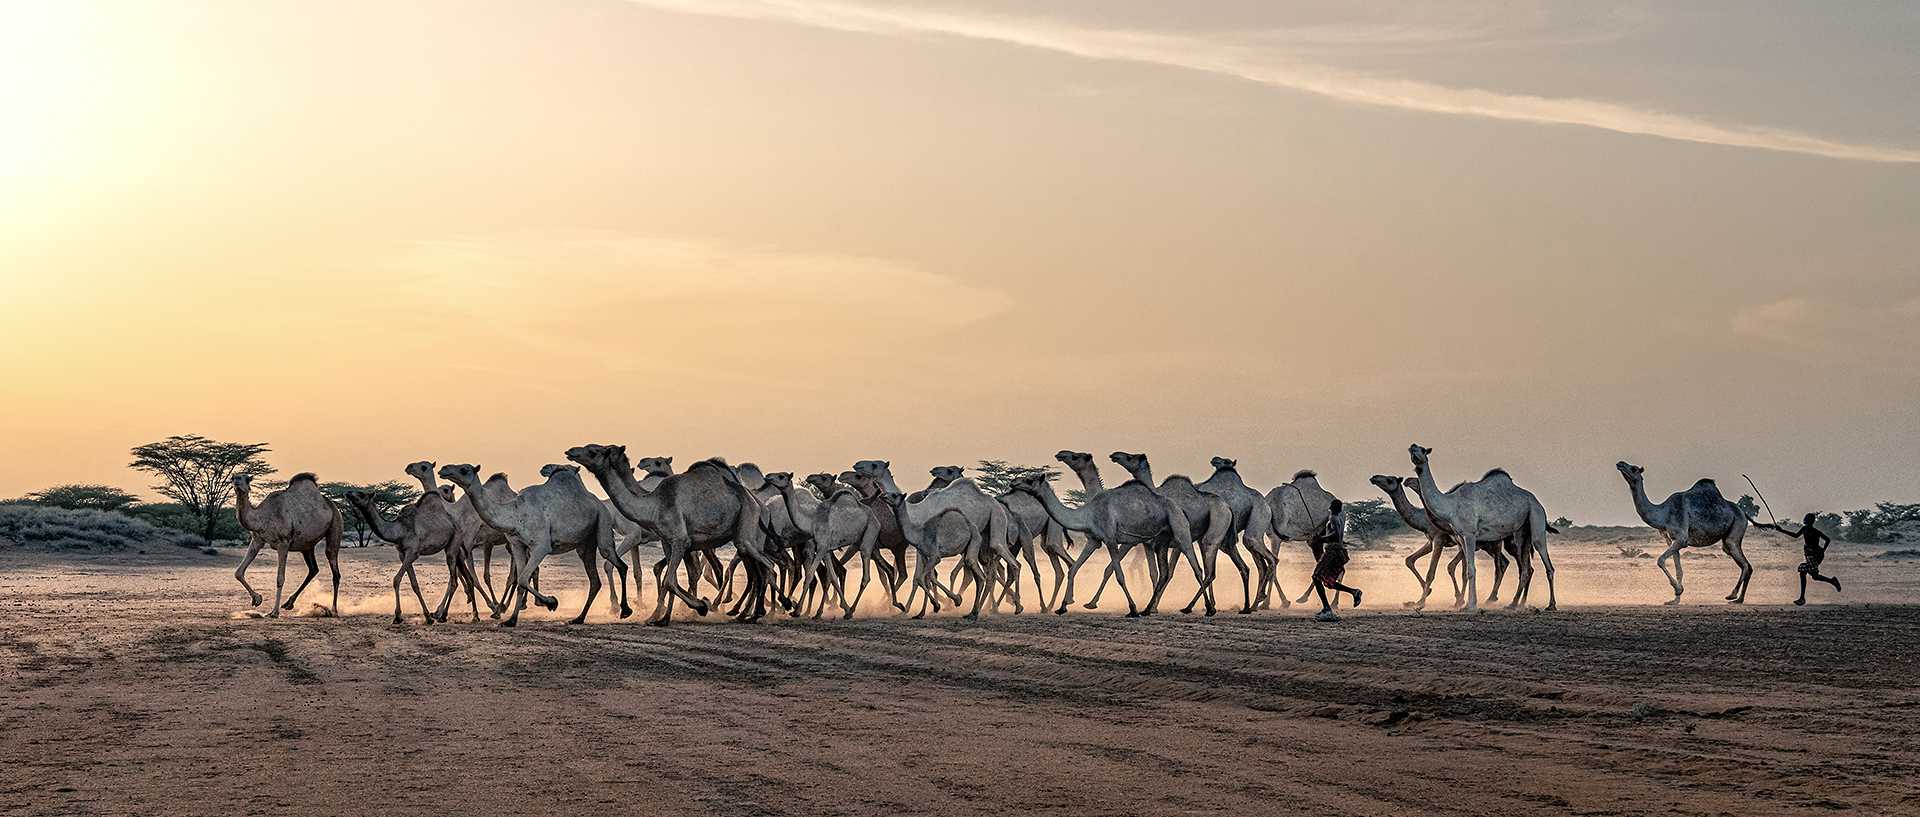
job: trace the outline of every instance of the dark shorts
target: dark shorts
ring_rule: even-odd
[[[1329,587],[1340,582],[1344,575],[1345,568],[1349,560],[1348,552],[1342,543],[1332,542],[1327,544],[1323,554],[1317,563],[1312,577],[1314,584],[1323,587]]]

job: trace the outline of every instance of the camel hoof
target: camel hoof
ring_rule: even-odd
[[[645,622],[646,626],[659,627],[667,627],[670,625],[670,621],[666,619],[655,619]]]
[[[707,615],[711,609],[711,605],[707,601],[703,599],[696,605],[691,606],[695,613],[702,616]]]
[[[1082,608],[1090,610],[1097,609],[1097,606],[1095,602],[1089,602],[1084,604]]]
[[[924,618],[925,614],[924,612],[922,613],[911,617],[914,620],[919,620]]]
[[[259,594],[252,594],[251,606],[258,606],[263,602],[264,598]]]
[[[1211,608],[1205,611],[1204,616],[1209,617],[1216,616],[1217,611]]]
[[[854,618],[854,611],[850,610],[846,610],[842,617],[842,620],[850,620]]]
[[[1131,611],[1124,617],[1131,618],[1139,618],[1142,614],[1137,611]]]
[[[507,620],[502,620],[499,626],[505,628],[517,627],[517,621],[509,619]]]
[[[289,610],[294,609],[295,604],[295,600],[290,599],[282,605],[280,609]]]
[[[1252,608],[1246,608],[1236,611],[1240,614],[1251,614],[1256,611]]]
[[[975,613],[970,613],[963,616],[963,620],[974,621],[978,621],[980,618],[979,614]]]
[[[1058,609],[1054,611],[1056,615],[1065,615],[1068,611],[1067,607],[1063,606]]]
[[[1545,611],[1557,611],[1557,603],[1551,603],[1545,608]]]
[[[1678,604],[1680,600],[1677,596],[1676,598],[1663,603],[1664,605],[1669,606],[1673,606]]]

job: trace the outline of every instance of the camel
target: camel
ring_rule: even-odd
[[[1044,552],[1049,558],[1055,578],[1054,590],[1047,597],[1041,609],[1052,609],[1058,595],[1065,586],[1066,568],[1075,560],[1069,549],[1073,544],[1063,527],[1053,520],[1039,500],[1032,495],[1009,490],[994,498],[1006,507],[1016,527],[1017,555],[1022,555],[1026,560],[1038,592],[1047,593],[1040,583],[1040,574],[1035,555],[1036,551]]]
[[[1269,548],[1266,537],[1272,530],[1272,509],[1261,493],[1245,484],[1238,473],[1236,460],[1215,456],[1209,463],[1216,469],[1209,479],[1197,485],[1198,490],[1220,496],[1228,502],[1233,514],[1233,526],[1229,533],[1228,547],[1237,536],[1256,563],[1259,574],[1259,586],[1263,588],[1273,582],[1278,559]],[[1270,606],[1268,599],[1264,594],[1257,594],[1253,609]],[[1282,607],[1290,606],[1290,601],[1282,595]]]
[[[663,479],[655,492],[637,494],[620,477],[631,478],[631,469],[625,467],[625,452],[622,446],[585,445],[567,450],[567,458],[586,467],[598,480],[619,511],[659,539],[666,554],[656,592],[658,599],[656,616],[647,623],[667,627],[671,622],[670,595],[703,616],[711,609],[708,600],[697,598],[681,586],[676,572],[693,551],[712,549],[731,542],[747,562],[748,585],[738,619],[755,622],[765,615],[765,597],[770,591],[782,605],[792,610],[793,604],[773,581],[774,564],[765,551],[761,525],[763,505],[749,492],[733,469],[717,458],[697,462],[684,473]]]
[[[873,511],[878,527],[877,549],[893,554],[888,591],[893,605],[903,610],[907,608],[899,602],[898,590],[909,578],[906,556],[911,544],[905,537],[894,509],[882,496],[885,487],[876,477],[856,471],[846,471],[839,476],[839,481],[846,484],[858,494],[862,504]]]
[[[1740,568],[1740,576],[1726,600],[1737,604],[1742,603],[1753,569],[1742,549],[1742,543],[1749,521],[1736,504],[1725,499],[1712,479],[1701,479],[1684,492],[1672,494],[1657,506],[1650,501],[1644,487],[1644,468],[1621,461],[1616,464],[1630,488],[1636,511],[1645,523],[1660,532],[1668,546],[1657,561],[1674,591],[1674,598],[1665,604],[1676,605],[1684,591],[1681,552],[1684,547],[1706,547],[1718,542]],[[1671,557],[1674,569],[1668,573],[1666,564]]]
[[[863,574],[859,590],[849,603],[845,593],[844,578],[829,566],[826,571],[833,580],[832,591],[838,594],[845,618],[852,618],[858,603],[869,583],[878,542],[879,528],[871,510],[861,503],[855,492],[844,490],[833,493],[824,501],[817,501],[810,491],[796,491],[790,472],[767,474],[767,481],[780,491],[797,525],[808,533],[810,542],[801,572],[805,585],[796,615],[805,610],[819,579],[819,573],[834,551],[856,546],[863,560]],[[830,485],[833,478],[827,474],[815,474],[808,477],[808,483],[816,485],[823,481]],[[820,609],[824,612],[824,597]]]
[[[1303,469],[1295,473],[1292,480],[1268,492],[1265,499],[1270,511],[1273,535],[1279,540],[1292,541],[1309,541],[1323,530],[1329,517],[1329,508],[1334,496],[1319,485],[1315,471]],[[1286,595],[1278,579],[1277,569],[1270,589],[1284,600]],[[1295,602],[1305,602],[1312,591],[1312,585],[1309,581],[1308,589]],[[1276,544],[1274,551],[1277,561],[1279,548]],[[1260,592],[1264,596],[1269,590],[1263,587]]]
[[[1518,487],[1504,469],[1493,469],[1476,482],[1462,483],[1443,493],[1434,481],[1430,466],[1431,449],[1414,444],[1408,447],[1430,523],[1430,540],[1440,547],[1440,536],[1451,534],[1461,543],[1476,543],[1475,547],[1462,546],[1466,592],[1464,611],[1478,610],[1476,574],[1477,543],[1517,536],[1521,553],[1537,553],[1547,574],[1550,600],[1546,610],[1557,610],[1553,566],[1545,537],[1547,530],[1545,511],[1538,499],[1530,492]],[[1531,559],[1521,560],[1519,586],[1508,608],[1521,604],[1527,595],[1532,575]]]
[[[477,548],[483,551],[482,566],[477,572],[483,582],[482,591],[495,619],[500,618],[505,605],[497,600],[500,594],[493,588],[491,581],[491,558],[496,547],[507,547],[506,534],[484,522],[474,508],[471,500],[463,496],[448,509],[456,524],[456,542],[468,554],[468,562],[471,566],[471,552]],[[418,461],[405,466],[405,472],[419,481],[424,491],[433,492],[445,487],[438,484],[436,470],[438,464],[430,461]],[[495,473],[486,481],[481,490],[497,503],[509,502],[517,493],[511,488],[505,473]]]
[[[1207,569],[1206,575],[1195,574],[1200,586],[1194,599],[1180,611],[1187,614],[1204,598],[1208,617],[1216,613],[1212,586],[1218,554],[1225,543],[1233,525],[1232,510],[1222,497],[1200,492],[1189,477],[1173,474],[1153,490],[1170,501],[1185,515],[1191,530],[1196,532],[1202,560]],[[1151,465],[1146,455],[1115,451],[1109,458],[1142,484],[1154,487]],[[1253,600],[1250,570],[1235,548],[1229,555],[1243,577],[1243,613],[1251,613]],[[1171,570],[1173,565],[1161,557],[1160,570]]]
[[[1432,536],[1429,518],[1424,508],[1412,504],[1405,495],[1408,490],[1418,492],[1418,479],[1375,474],[1369,481],[1386,493],[1400,517],[1409,527],[1429,535],[1429,540],[1423,547],[1406,557],[1405,564],[1424,590],[1418,601],[1405,602],[1405,606],[1422,610],[1431,592],[1441,549],[1458,545],[1450,536],[1437,540]],[[1507,554],[1502,550],[1515,548],[1512,536],[1497,542],[1479,542],[1478,547],[1493,558],[1496,570],[1493,589],[1487,600],[1488,604],[1497,601],[1500,586],[1508,566]],[[1464,559],[1456,549],[1454,559],[1448,564],[1448,574],[1455,588],[1456,596],[1455,607],[1463,603],[1461,586],[1455,575],[1455,569]],[[1421,558],[1431,554],[1432,558],[1426,576],[1422,577],[1416,565]]]
[[[953,510],[962,514],[980,533],[977,545],[970,549],[964,566],[980,585],[970,617],[977,617],[988,595],[994,592],[984,560],[984,553],[991,553],[1006,567],[1004,583],[1014,605],[1016,614],[1023,611],[1018,584],[1018,563],[1010,549],[1015,540],[1012,517],[1006,507],[979,489],[973,480],[962,477],[941,488],[929,491],[920,502],[907,502],[905,496],[895,508],[903,533],[925,553],[929,551],[914,539],[913,530],[923,530],[944,511]],[[871,476],[884,483],[892,480],[884,465]]]
[[[610,500],[600,499],[601,503],[606,506],[615,531],[615,552],[624,564],[628,554],[635,550],[645,537],[639,526],[619,513]],[[609,588],[608,595],[610,612],[617,614],[628,601],[626,576],[623,570],[616,576],[615,561],[609,560],[602,565]],[[542,467],[540,473],[543,478],[549,478],[558,470],[568,470],[578,476],[579,469],[578,465],[558,464],[547,464]],[[638,593],[641,575],[636,565],[633,576]]]
[[[936,511],[924,506],[914,508],[899,491],[885,489],[876,474],[850,471],[842,474],[842,481],[864,477],[872,480],[881,488],[880,499],[888,505],[904,537],[917,551],[913,582],[905,607],[911,607],[916,593],[925,592],[920,611],[912,618],[923,619],[930,603],[936,612],[941,608],[934,592],[945,595],[953,606],[958,607],[962,602],[961,597],[939,581],[938,564],[942,559],[957,556],[961,558],[964,568],[977,579],[978,591],[974,610],[968,617],[977,618],[981,605],[992,586],[985,567],[980,561],[982,533],[961,511],[950,509]]]
[[[446,621],[456,587],[464,580],[467,586],[467,595],[474,622],[479,620],[475,591],[478,581],[471,569],[470,556],[456,546],[458,529],[450,509],[452,486],[441,486],[442,490],[425,493],[400,511],[396,518],[390,520],[380,513],[370,492],[356,490],[347,492],[345,498],[361,514],[378,538],[394,543],[399,553],[400,567],[392,581],[395,603],[393,624],[403,623],[401,589],[402,578],[409,580],[427,624]],[[449,582],[437,610],[428,610],[413,564],[421,557],[444,554],[449,570]]]
[[[332,613],[337,615],[340,574],[338,556],[343,534],[343,520],[338,508],[321,493],[314,473],[306,472],[295,475],[285,489],[270,492],[256,507],[249,502],[252,475],[242,474],[233,477],[236,511],[240,525],[251,533],[250,548],[234,575],[251,596],[251,605],[258,606],[264,598],[246,582],[245,572],[264,546],[272,545],[278,554],[275,605],[266,617],[277,618],[281,610],[291,610],[300,594],[319,572],[314,547],[324,540],[333,582]],[[290,552],[301,553],[310,572],[283,604],[281,598],[285,584],[287,558]]]
[[[782,586],[790,594],[796,591],[801,578],[794,568],[803,558],[808,547],[807,534],[800,528],[787,508],[780,492],[768,483],[762,470],[755,463],[747,462],[733,468],[741,483],[758,501],[761,515],[760,523],[767,544],[765,551],[775,562]],[[737,550],[727,569],[725,583],[729,588],[734,571],[744,557]]]
[[[905,494],[895,482],[890,470],[890,462],[878,460],[864,460],[855,463],[852,470],[857,473],[873,477],[879,482],[883,492],[892,492]]]
[[[930,492],[946,487],[964,475],[964,468],[960,466],[940,466],[930,469],[932,480],[927,488],[907,495],[907,502],[920,502]]]
[[[1013,480],[1013,489],[1034,495],[1046,508],[1051,516],[1067,530],[1085,532],[1094,541],[1104,544],[1110,557],[1110,572],[1116,572],[1126,551],[1136,544],[1177,548],[1184,553],[1196,576],[1205,576],[1186,517],[1172,502],[1138,480],[1132,480],[1093,496],[1080,508],[1069,508],[1062,503],[1046,480],[1031,475]],[[1172,575],[1171,569],[1159,571],[1151,599],[1143,611],[1136,604],[1122,574],[1118,576],[1118,583],[1129,604],[1129,618],[1154,613]],[[1057,613],[1065,613],[1065,604],[1070,603],[1072,577],[1070,573],[1068,594]]]
[[[559,599],[542,594],[531,582],[545,557],[553,553],[578,552],[589,581],[589,593],[581,612],[568,623],[581,624],[602,586],[595,560],[603,557],[616,563],[623,584],[627,567],[616,551],[615,526],[605,505],[587,490],[574,469],[546,469],[547,483],[531,486],[507,502],[495,502],[482,488],[476,465],[456,464],[440,468],[439,476],[460,486],[483,521],[507,534],[515,577],[510,614],[500,626],[515,627],[528,598],[549,610],[557,610]],[[621,618],[631,615],[631,609],[622,603]]]

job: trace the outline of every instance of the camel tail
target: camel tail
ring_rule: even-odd
[[[1548,533],[1556,534],[1560,534],[1563,532],[1550,524],[1546,525],[1546,529]]]

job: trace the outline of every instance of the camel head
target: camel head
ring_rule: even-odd
[[[1149,465],[1147,456],[1143,454],[1134,454],[1116,451],[1109,456],[1112,461],[1126,470],[1131,471]]]
[[[408,475],[417,479],[427,479],[431,477],[437,464],[430,461],[420,461],[409,464],[405,467],[404,472]]]
[[[1009,482],[1007,487],[1009,492],[1018,491],[1036,495],[1045,481],[1041,476],[1028,474],[1018,477]]]
[[[452,503],[455,501],[455,490],[453,485],[439,485],[436,492],[443,502]]]
[[[1434,449],[1423,447],[1417,444],[1409,445],[1409,451],[1412,462],[1418,469],[1423,469],[1428,467],[1429,457]]]
[[[1216,456],[1211,459],[1211,466],[1218,470],[1231,470],[1237,467],[1237,461],[1232,459]]]
[[[650,476],[672,476],[672,457],[645,457],[636,462],[634,466],[637,470],[643,471]]]
[[[905,501],[905,495],[892,491],[885,491],[879,494],[881,500],[898,510],[904,507]]]
[[[870,499],[878,494],[880,490],[880,484],[878,480],[870,475],[860,473],[856,471],[849,470],[841,473],[838,477],[839,481],[846,484],[860,494],[863,498]]]
[[[577,465],[557,464],[547,464],[542,467],[540,473],[543,478],[551,479],[555,474],[563,472],[569,472],[577,476],[579,468]]]
[[[456,484],[468,491],[474,491],[480,483],[478,475],[479,467],[471,464],[450,464],[439,469],[438,476]]]
[[[792,472],[774,472],[763,475],[766,483],[780,490],[788,490],[793,487]]]
[[[1624,461],[1616,462],[1616,467],[1630,485],[1637,484],[1641,484],[1643,481],[1644,468],[1632,465]]]
[[[566,459],[584,466],[597,473],[604,471],[612,471],[618,467],[615,462],[614,447],[591,444],[568,449],[565,453]],[[547,475],[543,468],[543,476]]]
[[[232,481],[236,490],[242,493],[246,493],[250,492],[252,479],[252,475],[243,473],[233,476]]]
[[[836,477],[828,473],[814,473],[805,478],[805,483],[818,491],[821,496],[825,497],[833,495]]]
[[[964,467],[958,466],[939,466],[930,470],[930,474],[936,479],[945,479],[950,482],[962,478],[964,471]]]
[[[890,462],[877,460],[865,460],[854,463],[853,470],[860,473],[876,477],[891,476],[890,469]]]
[[[366,509],[373,507],[374,498],[372,493],[362,490],[351,490],[344,493],[344,497],[348,502],[357,508]]]
[[[1401,484],[1401,478],[1393,476],[1381,475],[1375,475],[1369,478],[1369,482],[1379,488],[1388,495],[1392,495]]]
[[[1401,479],[1402,486],[1417,496],[1421,496],[1421,491],[1418,478],[1413,477],[1406,477]]]
[[[1054,456],[1057,460],[1067,465],[1070,469],[1076,469],[1092,466],[1092,454],[1067,450],[1061,450]]]

